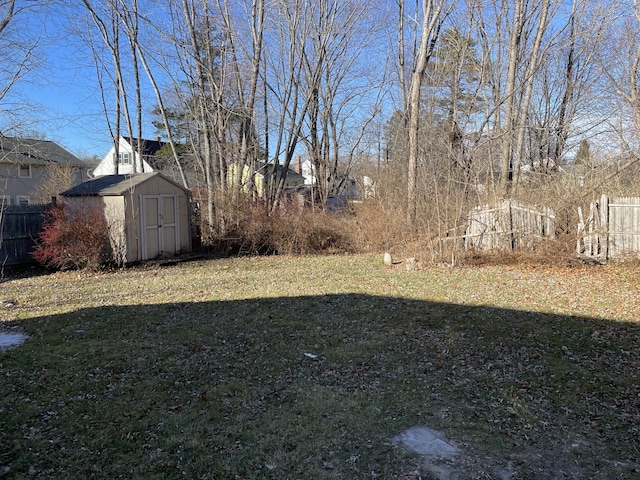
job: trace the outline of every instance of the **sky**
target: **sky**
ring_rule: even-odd
[[[94,89],[87,85],[88,73],[77,67],[70,66],[57,59],[56,51],[49,52],[53,59],[52,64],[58,65],[55,76],[36,83],[22,83],[17,89],[19,100],[35,107],[35,123],[27,129],[33,130],[35,134],[43,135],[46,139],[55,141],[78,157],[101,157],[108,151],[111,141],[106,123],[100,110],[100,101]]]
[[[6,111],[19,111],[24,122],[21,132],[55,141],[80,158],[103,157],[109,150],[112,144],[111,136],[104,116],[101,93],[97,85],[95,67],[88,54],[88,47],[69,31],[83,31],[82,15],[69,16],[63,8],[50,5],[47,9],[35,13],[31,11],[26,15],[20,15],[13,24],[15,34],[20,33],[25,42],[37,37],[41,63],[12,90],[0,103],[0,117],[4,114],[6,118],[0,118],[0,132],[9,135],[17,134],[6,129],[7,118],[12,118]],[[149,110],[156,104],[152,97],[147,103],[147,110],[144,114],[143,137],[154,138],[156,134],[150,122]],[[7,43],[3,43],[4,32],[0,37],[0,87],[3,66],[11,63],[5,48]],[[112,106],[114,102],[112,89],[105,93],[107,102]],[[81,3],[77,0],[68,1],[77,8]],[[0,18],[2,14],[3,1],[0,0]],[[24,4],[26,0],[17,0]]]
[[[27,112],[28,125],[21,130],[27,135],[31,134],[55,141],[80,158],[94,157],[103,158],[111,148],[112,142],[108,126],[104,116],[101,94],[96,78],[96,70],[88,47],[84,41],[69,32],[88,32],[84,19],[87,14],[78,0],[68,0],[72,8],[76,8],[79,13],[75,15],[68,15],[63,7],[44,8],[38,15],[31,15],[16,20],[16,25],[24,31],[29,31],[32,38],[39,38],[42,62],[40,67],[20,83],[12,93],[16,104],[28,105],[36,110]],[[147,88],[143,126],[143,137],[156,138],[155,128],[151,124],[150,110],[156,105],[155,96]],[[113,88],[108,88],[105,94],[109,107],[113,108],[115,102]],[[2,36],[0,36],[0,60],[2,57]],[[142,79],[148,83],[145,73],[141,72]],[[0,131],[5,131],[0,118]],[[0,0],[0,17],[2,13],[2,0]],[[0,102],[0,114],[3,107]],[[149,0],[152,4],[157,0]],[[57,0],[61,3],[66,0]]]
[[[0,113],[8,111],[19,112],[20,122],[15,120],[6,113],[0,128],[6,128],[7,122],[20,125],[20,129],[5,134],[43,137],[56,142],[79,158],[104,157],[113,143],[104,116],[100,90],[97,85],[95,68],[87,56],[87,47],[77,38],[67,33],[70,28],[68,16],[53,9],[49,9],[38,14],[15,18],[14,31],[28,30],[28,35],[20,37],[27,43],[38,38],[37,66],[16,84],[0,104]],[[149,126],[144,136],[155,137],[154,127]],[[113,91],[107,91],[107,101],[113,104]]]

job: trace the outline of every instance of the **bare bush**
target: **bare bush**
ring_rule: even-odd
[[[45,204],[50,202],[53,197],[57,197],[62,192],[73,187],[76,180],[76,170],[72,167],[68,165],[58,164],[52,164],[47,166],[46,175],[42,182],[36,188],[34,194],[34,198],[37,203]]]
[[[110,259],[110,250],[109,229],[103,211],[96,204],[82,207],[62,203],[54,206],[48,211],[43,230],[36,240],[36,246],[32,255],[35,260],[47,266],[62,269],[84,269],[97,270]]]
[[[351,217],[303,208],[288,204],[282,205],[279,211],[269,214],[266,205],[247,203],[237,213],[237,221],[225,231],[225,235],[211,238],[210,245],[225,254],[248,255],[274,254],[278,255],[305,254],[320,254],[344,252],[355,252],[357,248],[350,232]]]

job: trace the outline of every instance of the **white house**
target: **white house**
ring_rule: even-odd
[[[117,173],[115,170],[116,161],[115,154],[115,146],[112,147],[104,158],[100,162],[93,172],[93,176],[98,176],[120,174],[143,173],[152,172],[159,169],[156,166],[156,153],[166,144],[158,139],[152,140],[142,139],[142,159],[138,154],[138,139],[133,139],[129,137],[119,137],[119,149],[117,163]]]
[[[302,161],[301,156],[296,156],[293,171],[298,174],[304,176],[304,185],[314,185],[316,182],[315,169],[312,163],[309,159]]]

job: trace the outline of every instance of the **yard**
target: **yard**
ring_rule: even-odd
[[[463,479],[620,479],[640,477],[640,272],[634,266],[592,266],[554,267],[523,265],[424,269],[413,271],[383,265],[381,256],[340,256],[320,257],[272,257],[205,260],[169,266],[149,266],[98,274],[64,272],[40,276],[5,278],[0,284],[0,300],[12,300],[0,308],[0,331],[27,333],[26,343],[0,354],[0,478],[335,479],[441,479],[448,471]],[[414,424],[437,429],[460,451],[455,458],[442,462],[426,459],[392,443],[391,438]]]

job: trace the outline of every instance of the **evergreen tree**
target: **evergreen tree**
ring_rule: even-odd
[[[589,142],[584,138],[580,143],[579,148],[576,154],[574,161],[574,165],[584,165],[586,166],[591,164],[591,160],[590,147]]]
[[[457,28],[445,30],[435,51],[425,88],[429,91],[431,102],[430,109],[432,113],[433,131],[445,150],[445,157],[450,158],[450,164],[460,169],[469,177],[471,168],[471,160],[465,147],[470,125],[473,123],[473,115],[479,111],[482,99],[478,87],[480,67],[476,41]]]

